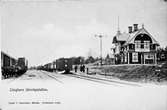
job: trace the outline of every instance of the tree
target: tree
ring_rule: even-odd
[[[75,65],[82,64],[86,61],[84,61],[84,57],[80,56],[78,57],[72,57],[71,60],[72,58],[72,63]]]
[[[163,61],[167,60],[167,45],[165,48],[161,48],[157,49],[157,57],[158,61]]]
[[[95,59],[91,56],[89,56],[85,61],[85,63],[94,63],[95,61]]]
[[[105,59],[109,59],[110,57],[108,53]]]

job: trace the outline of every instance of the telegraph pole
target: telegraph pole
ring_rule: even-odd
[[[102,67],[102,37],[104,36],[100,35],[95,35],[95,37],[99,37],[100,39],[100,57],[101,63],[100,61]]]

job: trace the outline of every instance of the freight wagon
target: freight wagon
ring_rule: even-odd
[[[27,71],[28,67],[28,61],[25,59],[27,58],[21,57],[17,59],[19,60],[17,62],[18,72],[18,76],[21,75]]]
[[[68,58],[59,58],[61,59],[57,59],[57,60],[50,63],[48,63],[42,66],[37,67],[38,70],[43,70],[51,72],[56,71],[65,71],[65,73],[69,73],[72,69],[72,59]]]
[[[1,51],[1,68],[2,78],[6,79],[6,78],[19,76],[27,71],[27,64],[28,64],[27,60],[24,59],[26,58],[19,58],[18,60]]]
[[[14,76],[16,72],[15,67],[16,61],[17,60],[13,58],[7,54],[3,52],[1,52],[1,68],[2,78],[6,78]]]
[[[51,66],[54,64],[51,63],[46,64],[44,66],[44,70],[51,72],[53,71],[53,67]]]

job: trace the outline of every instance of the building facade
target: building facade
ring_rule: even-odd
[[[138,24],[134,24],[133,27],[131,26],[128,27],[129,31],[128,33],[122,33],[118,30],[116,35],[113,38],[113,44],[115,45],[113,49],[114,53],[115,60],[115,64],[156,64],[157,62],[157,58],[156,51],[157,53],[157,48],[159,45],[159,44],[153,37],[144,27],[144,25],[142,25],[142,28],[138,29]]]

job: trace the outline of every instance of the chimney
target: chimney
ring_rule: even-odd
[[[130,33],[132,33],[132,26],[128,26],[129,32]]]
[[[134,28],[134,32],[137,31],[138,31],[138,24],[133,24]]]

